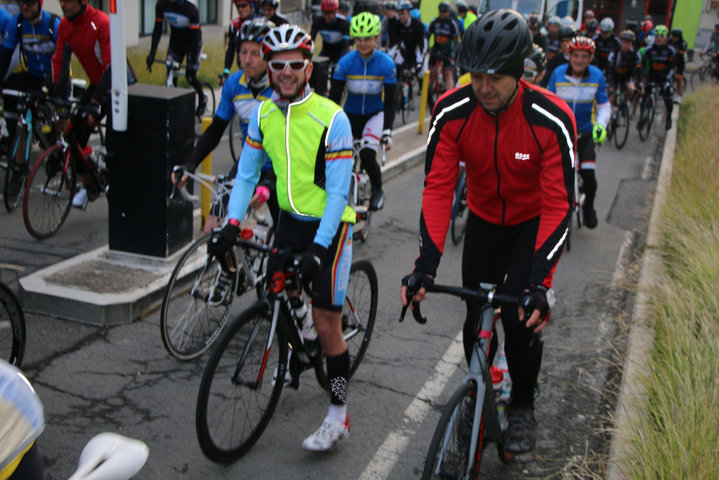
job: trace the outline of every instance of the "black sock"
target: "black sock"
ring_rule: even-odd
[[[327,370],[330,388],[331,403],[335,405],[344,405],[346,402],[349,378],[350,358],[348,350],[337,356],[326,356],[327,366]]]

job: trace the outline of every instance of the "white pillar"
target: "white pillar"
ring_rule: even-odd
[[[112,124],[115,131],[123,132],[127,130],[127,64],[126,55],[125,32],[124,0],[110,0],[109,5],[111,44],[112,72],[111,103]]]

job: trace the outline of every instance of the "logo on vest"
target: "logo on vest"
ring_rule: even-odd
[[[515,152],[515,159],[525,161],[530,159],[530,155],[527,153],[521,153],[517,152],[516,154]]]

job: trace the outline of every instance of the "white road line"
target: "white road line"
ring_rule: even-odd
[[[430,404],[441,394],[459,363],[464,362],[464,351],[462,341],[462,332],[460,331],[436,366],[434,372],[430,378],[423,386],[417,396],[406,409],[399,427],[388,435],[372,460],[360,476],[360,480],[381,480],[387,478],[405,449],[409,441],[430,411]]]

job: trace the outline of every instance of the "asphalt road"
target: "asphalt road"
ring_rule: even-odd
[[[459,301],[434,295],[423,306],[429,324],[397,323],[399,283],[417,255],[417,234],[423,171],[419,166],[385,183],[386,207],[376,215],[369,242],[355,244],[354,257],[371,259],[379,275],[380,305],[374,334],[367,354],[351,383],[349,404],[352,426],[351,436],[325,455],[302,451],[301,440],[318,426],[326,411],[327,397],[309,371],[302,376],[299,390],[285,389],[276,412],[262,438],[246,456],[232,465],[217,465],[203,457],[196,440],[194,425],[195,399],[206,356],[189,363],[176,362],[161,346],[158,311],[130,324],[105,329],[37,314],[28,315],[28,338],[24,368],[45,405],[46,429],[39,443],[49,479],[68,478],[83,446],[96,432],[113,431],[144,440],[150,446],[150,457],[137,478],[417,478],[442,406],[459,383],[465,371],[458,341],[465,308]],[[608,452],[607,417],[613,410],[613,391],[618,379],[617,365],[624,346],[622,341],[632,301],[632,254],[643,245],[661,146],[663,121],[659,121],[651,140],[641,144],[634,130],[622,152],[606,145],[599,153],[598,229],[575,231],[572,250],[561,259],[555,279],[557,302],[546,335],[537,411],[539,434],[537,450],[503,467],[489,449],[482,467],[488,478],[553,478],[563,471],[602,470],[595,460]],[[83,213],[74,210],[59,233],[45,242],[36,242],[24,231],[20,212],[0,212],[0,256],[4,262],[25,266],[27,273],[107,243],[106,202],[99,199]],[[458,283],[461,246],[453,246],[449,239],[438,277],[444,283]],[[5,272],[2,279],[16,289],[16,273]]]

